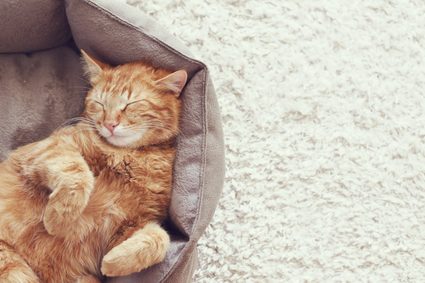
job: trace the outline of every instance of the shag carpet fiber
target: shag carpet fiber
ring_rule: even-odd
[[[224,125],[227,175],[223,194],[213,221],[199,244],[200,267],[193,279],[197,282],[425,282],[425,1],[364,0],[322,0],[316,1],[260,0],[126,0],[155,19],[183,42],[209,66],[216,88]]]

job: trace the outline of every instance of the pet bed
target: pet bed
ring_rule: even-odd
[[[120,0],[34,0],[30,1],[14,0],[0,1],[0,123],[1,127],[0,144],[0,160],[5,159],[8,153],[18,146],[47,137],[50,133],[68,119],[80,115],[88,85],[81,68],[79,50],[83,49],[99,59],[114,65],[140,60],[149,62],[155,66],[171,70],[185,69],[188,73],[189,80],[182,94],[183,108],[181,123],[181,134],[178,139],[174,175],[173,193],[170,209],[170,218],[167,228],[172,236],[172,243],[164,261],[146,270],[125,277],[107,278],[107,282],[189,282],[198,263],[196,245],[213,215],[222,187],[224,168],[223,139],[218,106],[207,68],[204,64],[194,59],[184,45],[171,36],[154,22],[139,11]]]

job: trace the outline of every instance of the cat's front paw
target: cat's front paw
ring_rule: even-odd
[[[78,220],[87,205],[90,195],[94,185],[94,178],[87,178],[74,182],[65,182],[50,195],[43,217],[43,221],[45,228],[50,235],[59,236],[65,236],[70,226]]]

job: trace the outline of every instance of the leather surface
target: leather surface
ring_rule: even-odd
[[[2,0],[0,3],[0,53],[10,52],[11,53],[35,51],[55,47],[63,44],[70,40],[71,35],[66,18],[63,1],[55,0]]]
[[[76,48],[70,47],[75,43],[78,48],[84,49],[96,57],[113,65],[139,60],[147,61],[155,66],[172,70],[185,69],[189,75],[189,80],[182,94],[183,109],[181,121],[181,133],[177,142],[177,152],[174,170],[173,194],[170,209],[170,219],[174,228],[171,247],[164,261],[144,271],[124,277],[116,278],[109,278],[107,282],[189,282],[197,265],[196,243],[210,221],[221,193],[224,174],[223,138],[219,111],[213,87],[206,67],[203,63],[192,58],[187,48],[135,8],[125,4],[123,0],[65,0],[66,14],[74,42],[62,47],[27,55],[21,54],[8,54],[0,55],[0,69],[4,67],[8,71],[0,79],[0,83],[5,86],[0,91],[0,118],[2,126],[7,123],[3,134],[0,138],[0,159],[16,146],[45,137],[62,122],[67,118],[77,116],[81,109],[86,83],[82,78],[82,73]],[[63,44],[63,40],[51,36],[51,43]],[[62,26],[65,35],[68,31],[68,25]],[[16,46],[16,51],[22,51],[23,46]],[[28,46],[27,52],[34,50],[32,46]]]

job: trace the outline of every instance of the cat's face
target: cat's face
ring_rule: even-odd
[[[92,87],[86,98],[85,116],[91,120],[98,133],[111,144],[120,147],[137,147],[164,142],[175,136],[178,132],[178,126],[180,111],[180,102],[179,95],[185,85],[187,78],[187,73],[183,70],[172,73],[162,70],[153,68],[143,63],[132,63],[111,67],[89,56],[83,52],[83,56]]]

